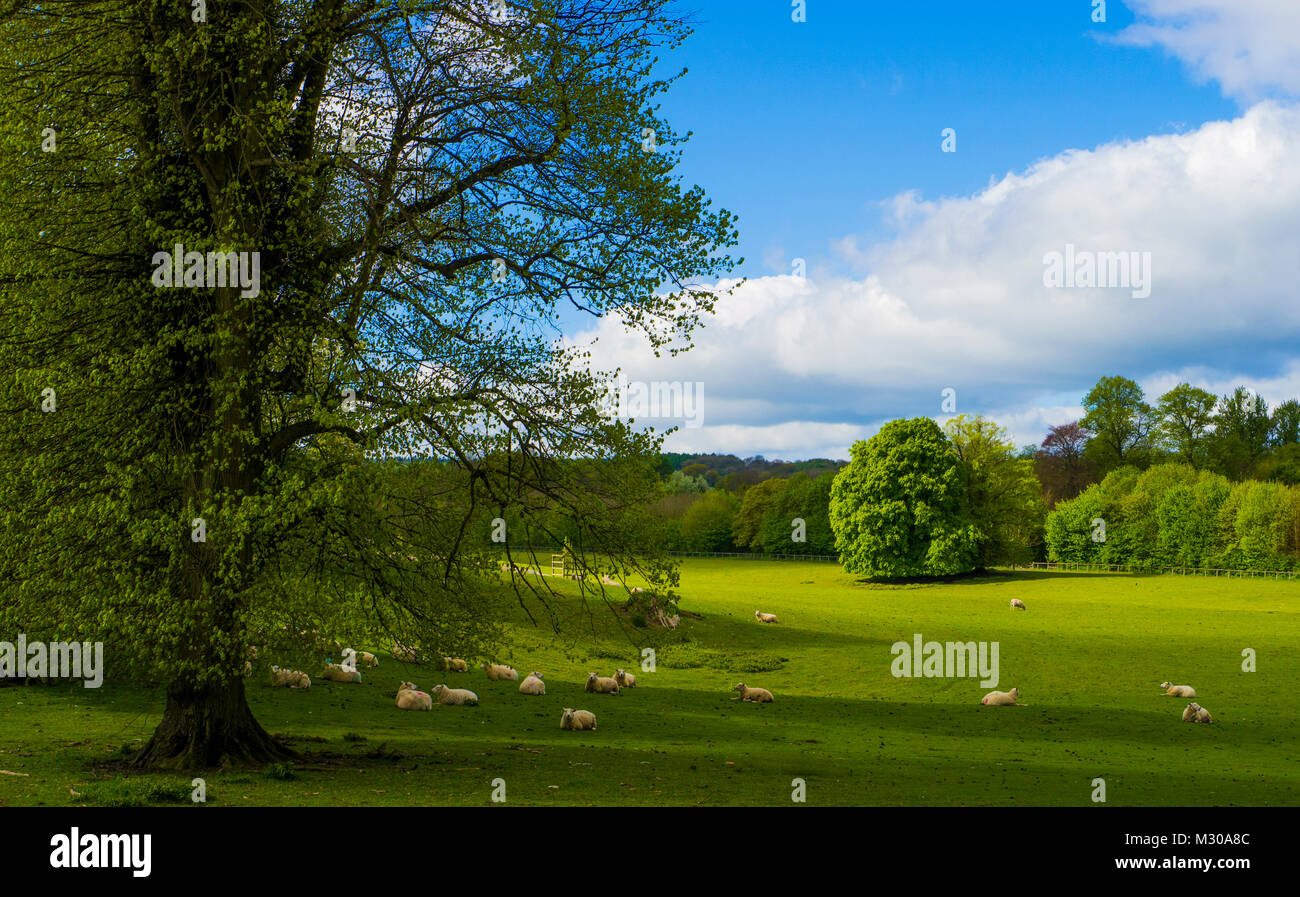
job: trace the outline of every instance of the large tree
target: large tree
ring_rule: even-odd
[[[1204,462],[1207,438],[1213,424],[1216,399],[1214,394],[1186,383],[1181,383],[1161,396],[1155,412],[1159,433],[1185,464],[1200,467]]]
[[[1004,428],[978,415],[972,416],[963,414],[947,422],[943,428],[961,465],[965,497],[964,511],[980,534],[977,566],[984,567],[1006,564],[1025,564],[1033,561],[1040,544],[1046,510],[1031,459],[1018,457],[1015,446]]]
[[[1082,403],[1086,412],[1079,424],[1094,434],[1088,444],[1088,452],[1103,471],[1142,460],[1153,424],[1153,411],[1146,402],[1141,387],[1132,380],[1119,376],[1101,377],[1084,398]]]
[[[731,267],[732,219],[672,175],[682,138],[656,114],[655,97],[667,87],[655,59],[688,33],[659,0],[246,0],[194,6],[185,0],[9,0],[0,5],[0,562],[4,628],[104,639],[114,664],[167,681],[165,714],[139,763],[189,767],[284,756],[248,711],[240,670],[248,641],[269,633],[295,634],[323,615],[350,634],[390,633],[436,650],[476,646],[492,636],[485,607],[497,567],[464,547],[484,511],[573,509],[568,518],[588,536],[580,547],[637,563],[617,521],[654,488],[653,440],[598,412],[601,392],[584,359],[560,341],[560,314],[615,315],[657,347],[680,346],[718,297],[707,285]],[[402,455],[437,458],[453,468],[416,488],[375,459]],[[248,253],[238,285],[213,275],[225,252]],[[167,289],[165,255],[181,245],[183,274]],[[562,463],[585,456],[605,465]]]
[[[1051,427],[1034,456],[1036,473],[1042,486],[1045,501],[1051,507],[1059,501],[1075,498],[1089,484],[1093,481],[1092,466],[1084,454],[1091,434],[1076,421]]]

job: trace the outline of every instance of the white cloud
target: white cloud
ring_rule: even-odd
[[[630,379],[705,382],[704,427],[675,435],[670,445],[795,457],[824,454],[898,416],[940,416],[943,389],[956,389],[959,412],[984,412],[1011,429],[1018,444],[1040,441],[1047,426],[1077,418],[1080,411],[1062,400],[1084,392],[1102,375],[1121,374],[1153,387],[1198,366],[1203,383],[1255,385],[1271,401],[1300,394],[1300,376],[1289,366],[1300,334],[1300,170],[1293,162],[1300,144],[1300,108],[1264,102],[1233,121],[1208,123],[1194,131],[1062,153],[995,182],[977,195],[926,202],[906,194],[885,205],[897,236],[864,249],[851,237],[836,243],[839,253],[861,274],[856,278],[766,276],[744,283],[697,336],[694,349],[675,358],[655,359],[641,341],[610,318],[573,340],[583,344],[598,336],[592,355],[597,369],[621,366]],[[1134,299],[1127,289],[1050,289],[1043,285],[1043,255],[1069,245],[1093,252],[1151,252],[1154,278],[1150,298]]]
[[[1140,20],[1118,34],[1116,41],[1137,46],[1161,46],[1184,62],[1202,80],[1218,80],[1226,94],[1252,101],[1271,95],[1300,96],[1300,4],[1293,0],[1125,0],[1138,15]]]

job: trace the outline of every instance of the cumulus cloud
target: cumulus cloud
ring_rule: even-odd
[[[1292,0],[1125,0],[1138,15],[1140,20],[1118,34],[1116,41],[1134,46],[1160,46],[1184,62],[1201,80],[1218,80],[1226,94],[1252,101],[1268,96],[1300,96],[1300,4]]]
[[[675,435],[668,445],[797,457],[826,454],[876,430],[882,421],[902,416],[940,416],[944,389],[955,390],[958,412],[983,412],[1009,427],[1018,443],[1039,442],[1047,426],[1075,419],[1079,410],[1061,398],[1081,395],[1102,375],[1122,374],[1154,387],[1187,370],[1208,383],[1244,382],[1295,396],[1295,343],[1300,334],[1300,170],[1293,162],[1300,143],[1300,108],[1266,101],[1231,121],[1207,123],[1194,131],[1065,152],[995,182],[976,195],[931,201],[906,193],[886,206],[894,238],[863,248],[851,237],[836,244],[851,276],[800,279],[786,275],[749,280],[722,302],[687,354],[656,360],[639,339],[608,319],[573,342],[592,345],[597,369],[621,367],[630,379],[704,382],[704,426]],[[1151,296],[1137,299],[1128,288],[1056,289],[1044,285],[1044,256],[1070,246],[1081,252],[1151,253]]]

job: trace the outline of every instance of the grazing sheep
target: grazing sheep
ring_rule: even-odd
[[[620,688],[632,688],[636,687],[636,676],[628,673],[622,669],[618,669],[613,677]]]
[[[469,673],[468,661],[458,658],[443,657],[444,669],[451,672]]]
[[[598,677],[596,673],[592,672],[589,675],[585,685],[585,691],[592,693],[605,694],[620,694],[620,689],[619,685],[615,679],[606,677]]]
[[[1191,686],[1185,685],[1172,685],[1167,681],[1160,684],[1160,688],[1165,689],[1164,696],[1173,696],[1185,698],[1192,698],[1196,697],[1196,692]]]
[[[417,690],[413,682],[401,682],[396,698],[396,706],[403,710],[432,710],[433,698],[427,693]]]
[[[981,702],[983,705],[998,706],[1023,706],[1018,703],[1018,688],[1013,688],[1008,692],[993,691],[984,696]]]
[[[432,692],[436,697],[439,704],[446,705],[478,705],[478,697],[475,693],[466,689],[448,688],[444,683],[433,687]]]
[[[755,615],[756,619],[761,623],[778,624],[779,622],[777,615],[769,613],[763,613],[756,610]]]
[[[1212,723],[1212,717],[1208,710],[1193,702],[1188,704],[1183,713],[1182,718],[1184,722],[1208,723]]]
[[[481,667],[485,670],[489,680],[512,681],[518,681],[519,677],[517,671],[509,666],[489,663],[484,663]]]
[[[373,653],[363,651],[356,655],[357,661],[363,666],[373,668],[379,665],[378,659]]]
[[[773,701],[773,696],[771,692],[766,689],[760,688],[752,688],[740,683],[735,686],[733,690],[740,692],[740,696],[739,700],[746,702],[759,703],[769,703]]]
[[[545,685],[542,679],[542,673],[533,670],[521,683],[519,687],[519,692],[523,694],[534,695],[545,695]]]
[[[272,687],[285,687],[305,689],[309,689],[312,681],[305,673],[294,670],[286,670],[272,665],[271,670]]]
[[[1010,607],[1013,609],[1017,608],[1022,609],[1027,609],[1025,604],[1022,599],[1016,598],[1012,598],[1010,601]]]
[[[354,669],[349,669],[341,664],[327,662],[323,674],[323,678],[332,681],[344,683],[361,683],[361,673]]]
[[[594,714],[585,710],[575,710],[571,708],[564,708],[561,725],[561,730],[596,730],[596,718]]]
[[[395,642],[390,655],[396,660],[407,663],[414,663],[418,662],[419,645],[408,646]]]

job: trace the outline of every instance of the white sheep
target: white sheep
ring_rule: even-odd
[[[591,672],[586,680],[585,689],[588,693],[609,694],[620,694],[620,688],[615,679],[606,677],[598,677],[596,673]]]
[[[478,697],[476,693],[466,689],[450,688],[443,684],[439,684],[431,690],[440,705],[478,705]]]
[[[433,700],[429,694],[417,690],[413,682],[401,682],[396,698],[396,706],[403,710],[432,710]]]
[[[740,682],[732,689],[741,693],[739,700],[746,702],[759,703],[769,703],[773,701],[773,696],[771,692],[766,689],[760,688],[751,688]]]
[[[1193,702],[1188,704],[1183,713],[1182,717],[1184,722],[1208,723],[1212,723],[1212,717],[1208,710]]]
[[[464,659],[447,657],[443,657],[444,667],[446,671],[468,673],[469,671],[468,663]]]
[[[545,685],[542,679],[542,673],[533,670],[521,683],[519,687],[519,692],[523,694],[534,695],[545,695]]]
[[[1196,692],[1191,686],[1185,685],[1172,685],[1167,681],[1160,684],[1160,688],[1165,689],[1164,696],[1174,696],[1184,698],[1192,698],[1196,697]]]
[[[632,688],[636,687],[636,676],[627,672],[622,669],[618,669],[613,677],[620,688]]]
[[[407,646],[399,642],[395,642],[390,655],[396,660],[407,663],[414,663],[418,662],[419,645]]]
[[[1025,604],[1022,599],[1016,598],[1012,598],[1010,601],[1010,607],[1013,609],[1017,608],[1022,609],[1027,609]]]
[[[777,615],[769,613],[764,613],[755,610],[755,619],[761,623],[778,624],[779,622]]]
[[[1018,701],[1018,688],[1013,688],[1008,692],[993,691],[984,696],[981,702],[983,705],[996,706],[1021,706]]]
[[[575,710],[571,708],[564,708],[562,717],[561,730],[596,730],[596,718],[594,714],[585,710]]]
[[[326,679],[332,681],[344,683],[360,683],[362,679],[361,673],[354,669],[350,669],[341,664],[335,663],[326,663],[322,676]]]
[[[310,689],[311,679],[303,672],[294,670],[286,670],[272,665],[271,670],[272,687],[285,687],[305,689]]]
[[[509,666],[497,664],[485,663],[481,666],[486,672],[488,680],[507,681],[518,681],[519,677],[517,671]]]
[[[379,665],[378,658],[373,653],[362,651],[356,655],[357,661],[363,666],[373,668]]]

